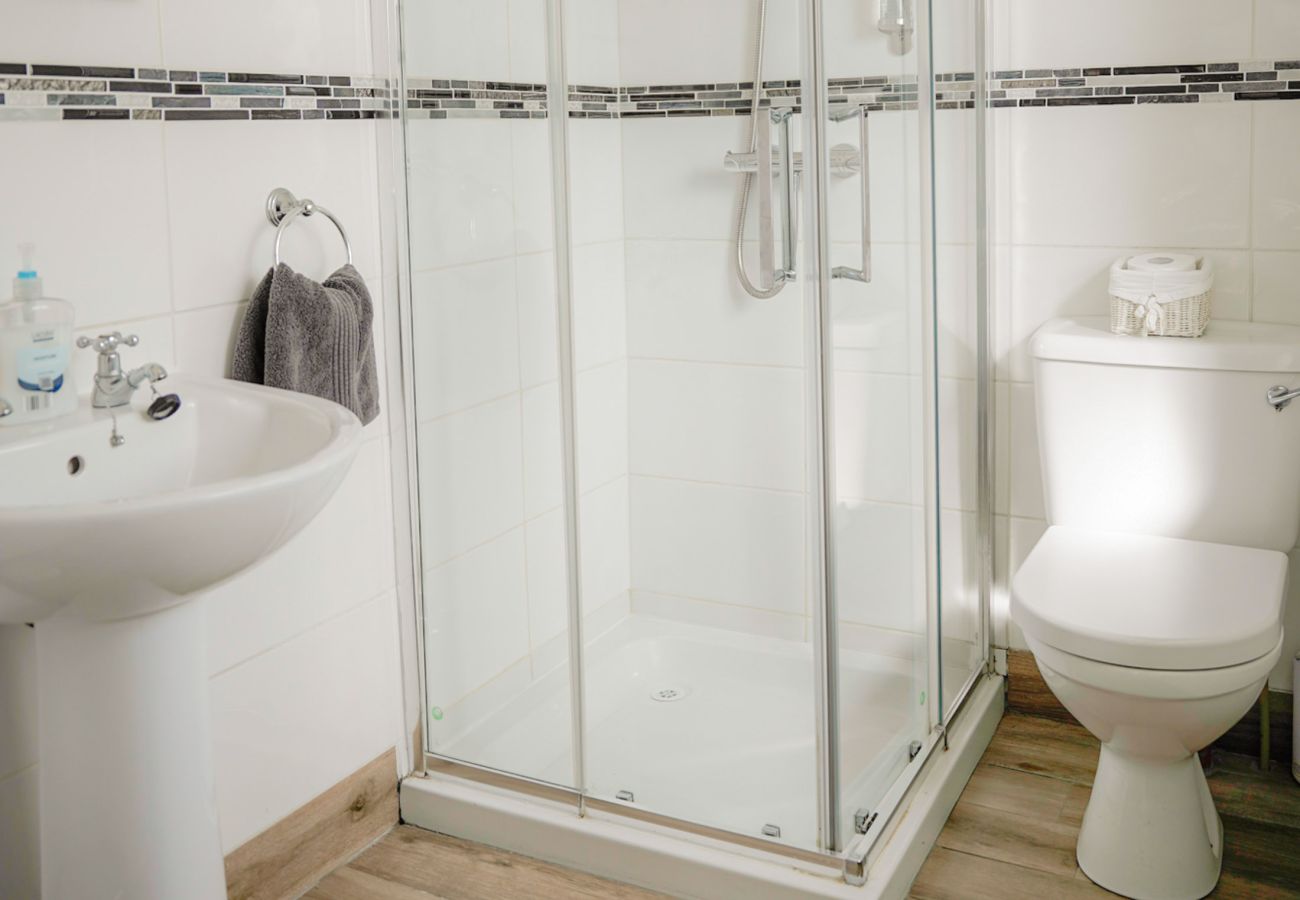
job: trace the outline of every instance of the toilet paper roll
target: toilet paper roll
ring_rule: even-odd
[[[1154,272],[1182,272],[1195,271],[1198,267],[1198,257],[1188,254],[1166,253],[1150,253],[1133,256],[1127,260],[1126,267],[1131,271]]]

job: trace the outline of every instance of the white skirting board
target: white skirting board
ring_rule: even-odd
[[[1004,709],[1002,676],[986,677],[975,689],[949,735],[949,751],[937,751],[919,777],[906,810],[895,817],[885,843],[861,887],[846,885],[837,869],[805,870],[792,860],[616,815],[592,811],[580,819],[570,805],[554,803],[443,774],[408,777],[401,785],[401,814],[407,823],[678,896],[715,900],[782,900],[793,896],[871,900],[904,897],[992,737]]]

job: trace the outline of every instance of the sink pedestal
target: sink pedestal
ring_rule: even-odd
[[[96,900],[114,898],[137,900],[221,900],[226,897],[223,858],[214,793],[204,601],[191,597],[160,612],[109,622],[93,622],[74,614],[62,614],[40,621],[35,629],[38,661],[42,897],[46,900]]]

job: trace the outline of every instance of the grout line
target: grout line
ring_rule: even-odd
[[[298,640],[371,604],[383,599],[390,594],[396,594],[394,585],[388,585],[374,594],[370,595],[324,619],[317,621],[308,627],[259,650],[255,653],[217,671],[208,673],[208,680],[211,681]]]

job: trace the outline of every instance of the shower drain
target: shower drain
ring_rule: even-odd
[[[687,689],[679,687],[670,686],[660,688],[653,691],[650,694],[651,699],[658,702],[674,702],[685,698],[689,693]]]

